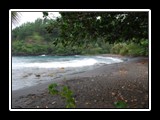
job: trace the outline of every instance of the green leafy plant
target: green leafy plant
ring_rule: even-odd
[[[66,108],[75,108],[76,107],[75,102],[75,100],[73,96],[73,91],[70,90],[67,86],[63,86],[61,90],[58,90],[58,85],[55,83],[51,84],[48,86],[49,93],[53,95],[59,95],[63,98],[65,99],[66,103]]]
[[[122,101],[116,101],[115,103],[114,101],[114,106],[117,108],[126,108],[128,106],[126,102]]]
[[[135,43],[132,41],[128,42],[130,41],[126,42],[114,43],[113,47],[111,49],[111,53],[116,54],[126,55],[133,56],[148,56],[148,42],[147,40],[143,40],[142,38],[141,43]]]
[[[115,43],[111,49],[111,53],[118,54],[119,54],[121,49],[125,48],[127,44],[125,43]]]
[[[55,95],[59,93],[59,91],[55,88],[57,88],[57,84],[55,83],[51,84],[48,86],[49,93],[53,95]]]

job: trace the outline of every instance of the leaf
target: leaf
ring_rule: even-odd
[[[75,108],[76,107],[75,104],[71,103],[70,103],[66,105],[66,108]]]
[[[51,84],[48,86],[49,93],[53,95],[58,94],[59,93],[57,89],[56,90],[57,84],[55,83]]]
[[[123,101],[116,101],[118,102],[114,102],[114,106],[117,108],[126,108],[127,107],[127,103]]]
[[[76,107],[75,102],[75,100],[73,96],[73,92],[66,86],[62,86],[64,87],[60,90],[62,91],[58,91],[57,88],[57,84],[55,83],[51,84],[48,86],[49,93],[53,95],[57,94],[61,96],[61,97],[65,99],[66,103],[66,108],[75,108]],[[51,103],[54,104],[54,102]]]
[[[43,17],[47,17],[48,16],[48,12],[43,12]]]

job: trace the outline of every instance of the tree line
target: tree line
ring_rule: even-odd
[[[22,25],[12,30],[12,53],[15,55],[33,55],[42,54],[61,55],[84,54],[99,54],[112,53],[117,54],[138,56],[139,55],[148,55],[148,12],[68,12],[60,12],[61,17],[55,20],[51,19],[47,19],[48,13],[43,11],[44,15],[44,19],[38,19],[31,23],[29,22]]]

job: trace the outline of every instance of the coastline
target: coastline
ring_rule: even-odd
[[[65,80],[62,78],[58,78],[53,81],[62,86],[62,85],[67,85],[74,93],[74,97],[76,101],[76,108],[114,108],[116,107],[112,104],[116,101],[120,100],[124,100],[128,104],[128,108],[149,108],[148,92],[149,90],[148,86],[149,82],[148,77],[148,58],[142,57],[138,57],[134,58],[130,58],[126,61],[122,63],[117,63],[105,65],[95,69],[81,73],[70,75],[65,76]],[[12,108],[53,108],[51,109],[58,108],[65,108],[65,102],[58,96],[53,96],[48,93],[48,85],[53,82],[50,82],[35,86],[18,90],[12,91]],[[124,58],[126,58],[118,55],[100,55],[102,56]]]

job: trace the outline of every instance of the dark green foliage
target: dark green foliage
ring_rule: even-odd
[[[61,90],[58,90],[58,85],[55,83],[51,84],[48,86],[49,93],[53,95],[59,95],[63,98],[65,99],[66,103],[66,108],[75,108],[76,107],[75,102],[75,100],[73,96],[73,91],[70,90],[67,86],[63,86]]]
[[[141,45],[143,48],[143,54],[147,56],[149,55],[149,40],[145,39],[142,39],[140,45],[141,43]]]
[[[44,17],[48,16],[48,12],[43,12],[43,17]]]
[[[137,56],[142,55],[147,56],[148,54],[148,43],[149,45],[148,38],[148,12],[60,12],[61,16],[62,17],[57,19],[56,24],[49,25],[48,27],[52,29],[56,26],[60,29],[59,38],[54,40],[53,44],[58,45],[56,44],[61,43],[64,45],[71,44],[69,45],[76,46],[85,46],[87,51],[88,52],[84,51],[80,53],[82,54],[93,54],[110,53],[125,55]],[[108,43],[114,43],[114,45],[110,44]],[[101,19],[96,19],[99,17]],[[104,42],[109,41],[106,43]]]
[[[113,43],[120,40],[127,41],[131,40],[131,39],[135,38],[134,42],[139,43],[142,38],[144,39],[148,39],[148,12],[60,12],[61,16],[61,18],[57,19],[57,25],[53,24],[49,26],[59,26],[60,32],[60,39],[58,39],[53,43],[57,44],[57,42],[61,42],[65,44],[68,43],[79,45],[83,44],[89,41],[96,41],[99,39],[97,38],[102,38],[111,43]],[[101,17],[98,20],[97,17]]]
[[[114,102],[114,106],[117,108],[126,108],[127,107],[127,103],[123,101],[116,101],[118,102]]]

